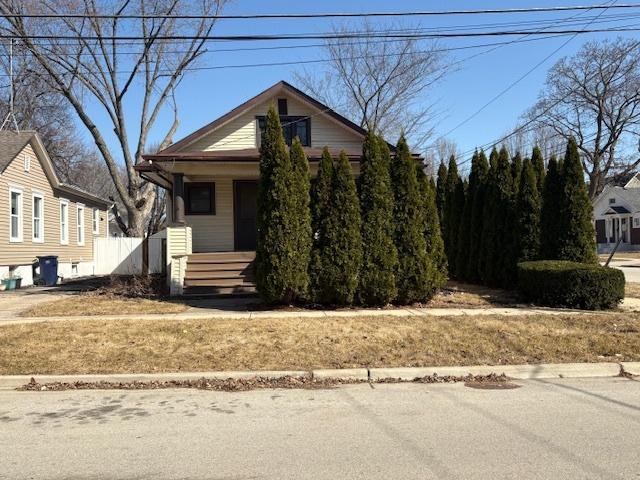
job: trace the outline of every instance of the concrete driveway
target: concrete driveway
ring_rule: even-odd
[[[231,393],[189,390],[135,391],[0,392],[0,427],[2,443],[0,478],[63,479],[385,479],[637,479],[640,472],[640,381],[618,378],[518,382],[522,388],[510,390],[476,390],[459,384],[435,385],[396,384],[347,386],[328,390],[267,390]]]

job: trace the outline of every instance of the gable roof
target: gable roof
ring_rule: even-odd
[[[164,149],[159,153],[173,153],[184,148],[223,125],[254,107],[261,104],[279,94],[288,93],[314,108],[318,113],[329,117],[338,123],[362,137],[366,136],[366,130],[345,117],[339,114],[326,105],[312,97],[285,81],[281,80],[252,98],[201,128]],[[392,152],[395,148],[391,144]]]
[[[56,173],[50,158],[37,132],[32,130],[26,130],[21,132],[7,131],[0,131],[0,175],[4,172],[9,165],[20,153],[30,143],[42,166],[46,176],[52,187],[59,190],[104,205],[106,209],[113,203],[73,185],[66,183],[60,181]]]
[[[633,211],[629,213],[632,213],[640,212],[640,188],[631,188],[616,186],[607,186],[593,202],[594,207],[601,202],[614,196],[625,202],[629,208]],[[613,207],[613,205],[607,205],[607,207]]]
[[[33,131],[24,131],[20,132],[8,131],[0,131],[0,174],[4,171],[12,161],[24,148],[31,140],[36,133]]]

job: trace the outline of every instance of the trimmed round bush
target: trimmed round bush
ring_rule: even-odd
[[[518,291],[527,301],[544,306],[576,308],[590,310],[607,309],[615,307],[624,297],[625,279],[622,271],[594,264],[577,263],[567,261],[546,260],[542,261],[523,262],[518,264]]]

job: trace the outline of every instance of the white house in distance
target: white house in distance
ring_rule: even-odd
[[[610,252],[620,240],[618,251],[631,251],[640,250],[640,173],[636,173],[625,186],[607,186],[603,191],[594,201],[594,213],[598,251],[602,253]]]

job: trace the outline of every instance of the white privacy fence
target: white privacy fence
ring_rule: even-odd
[[[136,237],[108,237],[108,238],[94,238],[94,274],[99,275],[129,275],[142,274],[144,269],[145,257],[144,239]],[[162,273],[164,263],[163,238],[152,237],[148,239],[147,260],[149,273]]]

